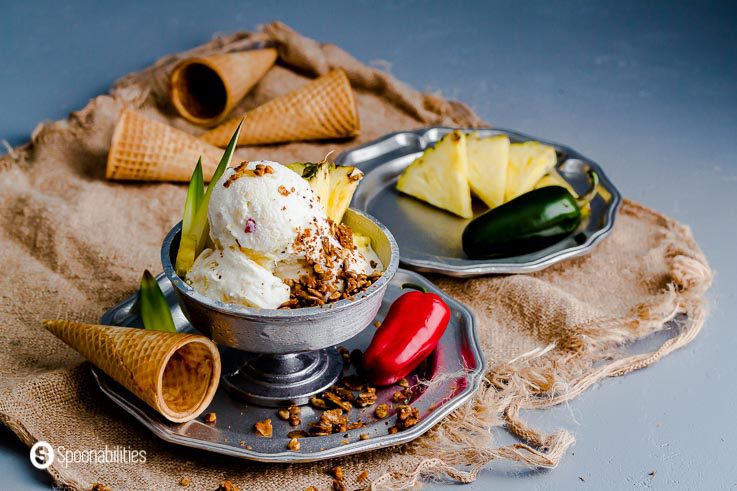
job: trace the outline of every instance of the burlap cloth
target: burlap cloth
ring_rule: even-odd
[[[612,235],[590,255],[563,263],[536,274],[489,277],[465,281],[436,277],[432,279],[475,311],[479,333],[489,365],[488,382],[473,402],[460,409],[425,436],[408,445],[330,462],[300,465],[264,465],[197,452],[161,442],[102,396],[78,355],[40,327],[44,317],[96,322],[104,311],[134,291],[143,269],[160,270],[158,255],[161,238],[181,216],[185,186],[162,183],[140,184],[107,182],[104,178],[105,160],[115,119],[124,105],[142,108],[149,114],[192,132],[200,131],[174,115],[166,100],[168,72],[181,56],[236,50],[267,39],[277,42],[281,59],[241,105],[245,109],[259,104],[339,65],[346,70],[358,94],[362,131],[358,141],[241,148],[237,157],[283,161],[320,159],[330,150],[340,151],[392,131],[438,124],[464,126],[484,125],[466,105],[415,91],[383,72],[364,65],[334,45],[319,44],[276,22],[253,34],[241,33],[215,40],[188,53],[164,58],[149,69],[120,79],[109,95],[101,95],[66,120],[38,126],[29,144],[0,159],[0,263],[3,269],[0,278],[0,419],[29,446],[39,439],[71,449],[101,449],[118,446],[147,451],[146,464],[54,464],[49,470],[58,485],[82,490],[99,481],[115,489],[178,489],[181,476],[192,479],[191,489],[214,489],[222,479],[229,479],[244,489],[302,489],[312,484],[324,490],[332,483],[325,470],[338,463],[344,467],[348,489],[367,486],[355,478],[366,469],[375,488],[404,488],[427,478],[443,477],[468,483],[489,462],[506,458],[532,466],[555,467],[574,438],[564,430],[545,436],[519,420],[519,409],[547,407],[570,399],[600,379],[641,368],[694,339],[704,322],[703,295],[713,275],[687,227],[631,201],[625,201]],[[627,356],[624,346],[662,329],[672,334],[655,352]],[[518,445],[495,446],[495,428],[504,426],[520,439]]]

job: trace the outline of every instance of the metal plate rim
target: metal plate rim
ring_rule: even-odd
[[[339,164],[345,164],[351,153],[363,151],[403,135],[410,135],[425,142],[431,141],[427,135],[431,132],[447,133],[456,129],[466,132],[478,132],[491,131],[503,133],[524,140],[534,140],[551,146],[573,158],[583,161],[597,172],[601,183],[611,195],[611,202],[606,211],[607,225],[588,236],[585,242],[579,245],[556,251],[537,259],[524,263],[511,263],[500,260],[467,260],[468,264],[459,265],[446,263],[440,260],[419,259],[403,255],[400,246],[400,264],[416,271],[438,273],[451,277],[466,278],[489,274],[509,274],[537,272],[562,261],[590,253],[613,229],[622,201],[621,193],[608,178],[599,164],[566,145],[501,127],[487,128],[455,128],[443,126],[433,126],[414,130],[392,132],[367,143],[341,153],[335,161]],[[368,201],[360,204],[354,201],[351,206],[368,213],[367,207]]]
[[[109,378],[92,364],[90,368],[98,387],[108,398],[163,441],[210,452],[266,463],[289,463],[312,462],[328,458],[337,458],[394,446],[410,442],[427,432],[449,414],[473,396],[481,385],[487,366],[478,337],[475,314],[467,307],[442,290],[429,280],[416,272],[399,268],[397,272],[412,277],[414,282],[426,287],[430,291],[438,294],[456,311],[463,317],[468,345],[474,355],[475,367],[467,371],[468,382],[465,388],[426,416],[415,426],[405,431],[394,434],[389,434],[368,440],[352,442],[348,445],[340,446],[309,454],[302,454],[290,451],[268,454],[230,446],[218,443],[196,440],[165,431],[151,416],[122,397],[108,384]],[[134,301],[135,294],[109,310],[102,316],[101,324],[115,324],[115,310]]]

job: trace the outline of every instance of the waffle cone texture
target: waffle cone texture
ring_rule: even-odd
[[[238,142],[239,145],[252,145],[341,138],[356,136],[361,131],[357,107],[353,92],[345,72],[341,69],[336,69],[323,76],[316,79],[293,91],[270,101],[248,112],[245,118]],[[230,119],[202,135],[202,140],[225,148],[243,116],[238,116]]]
[[[120,117],[114,131],[107,161],[106,178],[113,180],[170,181],[188,182],[199,158],[202,158],[203,175],[206,182],[211,178],[222,155],[222,150],[191,135],[161,122],[153,120],[133,110],[125,109]]]
[[[276,61],[278,52],[272,48],[220,54],[207,57],[196,57],[185,59],[173,70],[170,81],[171,87],[170,92],[172,105],[182,117],[195,124],[206,126],[214,125],[226,117],[259,80],[263,77]]]
[[[100,369],[170,421],[178,423],[192,420],[202,413],[211,402],[218,385],[221,368],[220,356],[216,346],[212,341],[202,335],[174,333],[141,329],[96,325],[60,320],[44,321],[45,328],[69,345]]]

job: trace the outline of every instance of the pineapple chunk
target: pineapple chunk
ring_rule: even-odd
[[[353,232],[353,242],[356,247],[360,252],[364,253],[368,252],[371,246],[371,238],[367,236]]]
[[[467,137],[468,170],[469,184],[474,194],[479,198],[490,208],[494,208],[504,203],[505,199],[507,166],[509,157],[510,142],[508,137],[503,135],[481,138],[474,134]]]
[[[560,174],[555,168],[552,171],[541,178],[535,186],[536,189],[548,186],[559,186],[563,187],[569,191],[573,197],[578,198],[579,196],[574,189]],[[582,209],[586,213],[590,212],[590,203],[586,203]]]
[[[332,165],[329,172],[329,196],[326,210],[328,217],[336,223],[341,223],[344,215],[348,207],[361,179],[364,177],[364,173],[356,167]]]
[[[331,189],[331,184],[329,175],[330,169],[330,164],[324,161],[317,163],[301,163],[297,162],[285,165],[289,168],[294,171],[307,181],[315,192],[323,208],[327,214],[329,200]]]
[[[544,176],[535,184],[534,189],[538,189],[543,187],[552,186],[559,186],[563,187],[569,191],[573,197],[579,197],[571,185],[560,175],[556,169],[554,169]]]
[[[505,202],[510,200],[533,189],[538,181],[555,167],[557,159],[554,148],[534,141],[530,141],[522,143],[515,143],[510,145],[505,196]]]
[[[432,147],[428,149],[409,166],[404,170],[397,183],[398,190],[440,208],[444,209],[464,218],[472,218],[473,214],[472,210],[470,189],[468,181],[468,165],[465,135],[457,130],[447,135]]]

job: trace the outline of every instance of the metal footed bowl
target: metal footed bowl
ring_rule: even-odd
[[[251,402],[263,405],[277,407],[287,403],[305,404],[309,397],[324,390],[336,381],[342,368],[342,360],[334,346],[355,336],[371,323],[380,307],[387,287],[398,268],[399,258],[398,246],[391,233],[372,217],[354,210],[348,210],[343,221],[356,232],[372,238],[372,246],[384,265],[384,273],[379,280],[351,300],[345,299],[324,306],[285,310],[248,308],[214,300],[197,292],[177,275],[174,268],[181,232],[181,223],[172,229],[163,242],[161,256],[164,273],[171,283],[184,313],[195,327],[219,344],[233,349],[226,352],[223,361],[223,382],[227,388]]]

